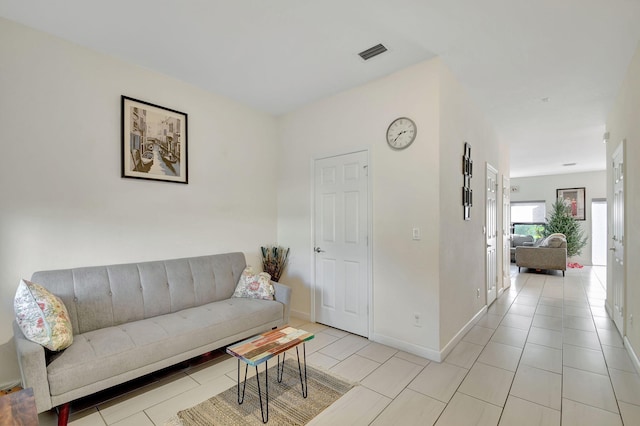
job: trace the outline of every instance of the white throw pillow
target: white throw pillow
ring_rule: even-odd
[[[232,297],[241,298],[252,298],[270,300],[274,300],[275,291],[270,279],[271,277],[268,273],[263,272],[256,274],[251,266],[247,266],[242,273],[234,293]]]
[[[539,247],[557,248],[562,247],[562,245],[566,243],[566,238],[564,234],[559,233],[555,233],[548,236],[540,243]]]
[[[558,248],[562,246],[566,241],[567,240],[563,237],[565,236],[550,235],[547,239],[547,247],[552,248]]]
[[[18,286],[14,300],[14,309],[17,323],[27,339],[42,345],[53,351],[58,351],[69,347],[73,341],[73,335],[71,323],[68,312],[61,299],[47,291],[44,287],[23,279]]]

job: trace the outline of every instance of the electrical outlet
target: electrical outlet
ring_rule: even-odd
[[[477,298],[480,298],[480,288],[478,288],[477,291]]]
[[[415,240],[419,240],[421,239],[421,235],[420,228],[414,227],[412,230],[412,239]]]
[[[630,326],[631,325],[633,325],[633,314],[630,314],[629,319]]]
[[[414,313],[414,326],[417,327],[422,327],[421,318],[421,314],[419,313]]]

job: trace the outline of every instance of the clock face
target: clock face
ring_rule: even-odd
[[[410,118],[402,117],[393,121],[388,127],[386,136],[388,145],[394,149],[403,149],[409,146],[415,139],[417,132],[417,128],[414,122]]]

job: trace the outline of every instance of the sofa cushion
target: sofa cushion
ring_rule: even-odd
[[[111,327],[91,331],[75,336],[75,343],[53,360],[47,367],[47,372],[51,395],[57,395],[116,376],[197,348],[206,346],[254,328],[282,321],[284,306],[280,302],[255,299],[232,298],[160,316]]]
[[[270,280],[271,276],[267,273],[263,272],[256,274],[253,269],[249,264],[244,270],[241,275],[233,295],[234,298],[253,298],[269,300],[274,300],[275,291]]]
[[[17,323],[24,334],[28,339],[43,346],[52,351],[58,351],[66,348],[73,343],[73,333],[68,312],[61,299],[54,295],[38,284],[25,280],[21,280],[16,292],[14,300],[14,309]]]
[[[224,254],[158,261],[35,272],[31,279],[46,288],[52,293],[60,297],[68,310],[74,332],[78,334],[166,314],[201,305],[230,298],[241,274],[246,265],[244,253],[228,253]]]

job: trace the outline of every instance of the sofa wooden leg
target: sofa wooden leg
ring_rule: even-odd
[[[67,426],[69,415],[70,407],[70,403],[66,403],[58,407],[58,426]]]
[[[520,273],[521,267],[518,267],[518,273]]]
[[[563,277],[565,276],[565,271],[562,271]]]

